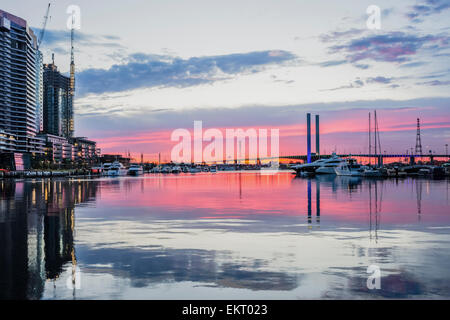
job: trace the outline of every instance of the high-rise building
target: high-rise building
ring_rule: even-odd
[[[44,65],[44,70],[43,75],[44,80],[43,101],[43,131],[46,133],[67,138],[72,137],[73,133],[71,126],[73,114],[72,109],[72,101],[70,91],[70,78],[63,75],[59,72],[54,62],[53,63]]]
[[[39,77],[41,66],[42,56],[37,48],[37,38],[25,20],[4,11],[0,10],[0,129],[4,136],[8,136],[10,140],[9,146],[14,145],[14,152],[38,154],[43,153],[44,142],[36,136],[40,128],[41,111],[40,107],[42,103],[40,93],[43,80]],[[11,150],[3,150],[0,144],[0,152],[11,152]]]
[[[36,56],[36,66],[37,64],[36,73],[36,91],[37,103],[36,108],[37,112],[36,121],[36,131],[38,132],[42,132],[43,130],[43,57],[42,53],[38,50],[37,49]]]

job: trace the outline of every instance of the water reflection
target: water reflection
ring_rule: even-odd
[[[76,266],[76,259],[73,235],[75,206],[95,198],[97,187],[95,182],[76,182],[43,180],[35,182],[12,182],[0,181],[1,190],[0,241],[0,299],[40,299],[43,295],[45,281],[58,279],[63,270],[63,266],[67,261]]]
[[[411,180],[365,180],[355,177],[324,176],[311,179],[295,179],[289,174],[266,176],[255,173],[225,173],[214,175],[207,174],[88,180],[73,180],[0,181],[0,299],[145,298],[247,298],[284,298],[373,298],[450,297],[450,278],[447,271],[450,266],[449,245],[448,181]],[[366,269],[371,263],[382,267],[382,290],[371,291],[366,288]],[[81,271],[77,280],[77,266]]]

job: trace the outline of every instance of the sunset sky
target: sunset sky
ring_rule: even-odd
[[[103,153],[124,153],[130,151],[134,157],[143,152],[146,159],[154,159],[159,151],[167,159],[174,142],[170,142],[170,133],[177,128],[193,129],[193,120],[202,120],[204,128],[280,128],[281,154],[306,154],[306,113],[320,114],[322,123],[321,152],[368,152],[368,112],[378,109],[382,151],[403,153],[416,145],[416,117],[422,120],[422,140],[424,149],[445,154],[445,144],[450,143],[450,4],[449,0],[349,1],[252,0],[248,1],[175,0],[171,1],[53,1],[43,45],[44,62],[50,62],[53,51],[58,68],[66,74],[69,69],[70,34],[66,26],[68,5],[76,4],[81,8],[81,29],[76,32],[76,135],[96,140]],[[25,19],[34,30],[40,30],[48,1],[1,0],[0,8]],[[381,8],[381,30],[371,30],[366,27],[367,7],[374,4]]]

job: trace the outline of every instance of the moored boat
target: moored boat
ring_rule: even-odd
[[[141,165],[137,164],[131,164],[128,170],[128,175],[134,176],[138,176],[143,174],[144,172],[143,167]]]
[[[127,174],[128,172],[128,171],[123,164],[118,161],[114,161],[109,168],[107,175],[110,176],[123,176]]]
[[[339,176],[362,176],[364,172],[364,170],[368,168],[357,163],[355,159],[350,159],[345,162],[341,162],[335,169],[335,173]]]

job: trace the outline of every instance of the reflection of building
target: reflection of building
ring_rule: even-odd
[[[37,38],[24,19],[0,10],[0,129],[8,135],[13,136],[15,143],[14,151],[24,153],[31,153],[38,154],[42,153],[43,142],[36,135],[40,127],[41,119],[41,80],[40,76],[42,56],[37,49]],[[10,148],[14,146],[10,138],[8,139]],[[0,151],[6,152],[3,147]]]
[[[45,280],[58,278],[63,270],[63,266],[68,263],[76,263],[73,241],[74,218],[76,205],[95,198],[97,190],[97,182],[58,181],[42,181],[38,183],[6,181],[0,181],[0,271],[0,299],[38,299],[42,297]]]

